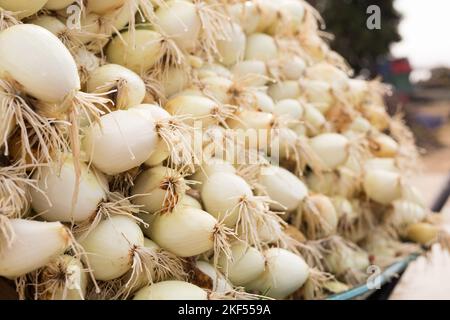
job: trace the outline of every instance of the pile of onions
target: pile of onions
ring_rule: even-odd
[[[238,1],[174,0],[153,1],[145,0],[0,0],[0,276],[13,280],[21,299],[139,299],[317,299],[365,282],[370,258],[383,267],[419,248],[401,241],[408,240],[427,246],[437,241],[450,248],[450,235],[427,209],[421,193],[408,182],[418,157],[413,137],[399,117],[389,117],[383,99],[390,89],[378,81],[352,77],[353,72],[341,56],[330,49],[321,29],[323,23],[317,11],[304,0],[260,0]]]

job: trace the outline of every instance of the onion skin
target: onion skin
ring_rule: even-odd
[[[29,24],[14,25],[0,33],[0,73],[5,72],[16,81],[20,83],[23,88],[27,93],[44,102],[53,103],[60,103],[70,94],[80,90],[80,81],[76,64],[71,54],[58,38],[49,31],[41,27]],[[43,47],[42,43],[47,43]],[[33,55],[28,54],[33,51]]]
[[[86,164],[80,164],[81,168],[81,176],[78,186],[76,176],[75,167],[72,159],[67,159],[58,173],[57,168],[42,168],[40,172],[36,172],[34,178],[38,181],[37,185],[45,194],[45,196],[40,192],[32,188],[30,192],[32,199],[32,208],[44,219],[48,221],[53,221],[72,222],[81,222],[91,217],[96,212],[98,204],[105,198],[109,187],[104,183],[105,179],[99,172],[99,180],[94,172],[88,170]],[[72,209],[72,204],[75,188],[79,191],[76,200],[75,205]]]
[[[62,254],[69,247],[70,241],[70,237],[67,229],[59,222],[43,222],[20,219],[12,219],[11,226],[15,234],[15,239],[11,245],[6,248],[2,248],[0,263],[0,275],[9,278],[14,278],[25,274],[44,266],[54,258]]]
[[[175,281],[165,281],[153,284],[147,287],[143,288],[136,293],[133,300],[208,300],[208,296],[206,291],[194,285],[187,282],[179,281]]]

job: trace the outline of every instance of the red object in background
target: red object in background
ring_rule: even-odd
[[[412,68],[410,64],[408,59],[404,58],[405,59],[397,59],[392,61],[391,64],[391,72],[396,75],[401,74],[409,74],[412,70]]]

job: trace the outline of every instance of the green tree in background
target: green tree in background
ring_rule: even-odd
[[[393,5],[394,0],[308,0],[317,8],[322,15],[326,23],[326,30],[334,35],[336,39],[331,42],[331,47],[342,55],[358,73],[363,69],[368,69],[373,76],[376,72],[376,66],[378,59],[385,57],[389,54],[391,44],[399,41],[401,38],[398,32],[398,26],[402,16],[395,9]],[[370,5],[376,5],[380,7],[381,11],[381,29],[369,30],[366,25],[369,14],[365,13]]]

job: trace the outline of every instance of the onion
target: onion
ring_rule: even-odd
[[[198,77],[201,79],[211,77],[220,77],[225,78],[231,80],[233,76],[230,70],[229,70],[224,66],[220,64],[216,63],[206,63],[201,66],[198,70]]]
[[[141,117],[138,113],[128,110],[117,110],[101,117],[100,123],[91,125],[88,129],[85,139],[85,150],[94,165],[103,172],[111,175],[120,173],[131,169],[144,163],[155,149],[158,141],[156,133],[154,129],[154,124],[151,120]]]
[[[415,203],[409,201],[401,200],[397,200],[392,202],[392,208],[388,211],[386,216],[385,221],[389,224],[401,231],[405,230],[406,227],[413,224],[418,223],[424,220],[428,214],[428,210],[425,208]]]
[[[113,90],[117,90],[112,93],[114,105],[116,109],[127,109],[130,107],[135,106],[143,102],[146,91],[145,85],[142,79],[136,74],[130,70],[119,65],[113,64],[107,64],[93,70],[87,82],[87,91],[90,92],[101,93],[110,92]]]
[[[280,18],[274,21],[274,22],[269,30],[272,34],[280,32],[292,32],[298,31],[306,13],[305,6],[302,2],[294,0],[283,0],[278,3],[279,16]]]
[[[166,96],[170,97],[180,91],[184,89],[189,83],[189,78],[185,71],[175,67],[169,67],[165,73],[161,78],[161,86],[163,89]]]
[[[309,268],[303,258],[288,251],[280,248],[272,248],[265,251],[264,254],[266,261],[266,267],[264,273],[255,280],[247,284],[246,288],[259,291],[265,295],[277,299],[281,299],[285,298],[303,286],[309,276],[310,272]]]
[[[245,180],[238,176],[232,173],[218,171],[212,174],[205,182],[202,188],[202,200],[207,211],[218,219],[224,219],[225,224],[231,227],[235,225],[240,217],[240,210],[239,205],[243,199],[253,196],[252,190]],[[216,190],[221,190],[220,194]]]
[[[183,115],[190,118],[187,122],[188,124],[193,125],[195,121],[202,121],[202,126],[206,127],[213,124],[221,124],[225,123],[225,120],[233,114],[234,109],[230,107],[224,106],[206,97],[184,95],[180,95],[166,102],[165,109],[173,115]]]
[[[37,180],[37,185],[39,189],[32,189],[31,192],[33,210],[46,220],[51,221],[74,222],[81,222],[91,217],[95,213],[100,202],[106,198],[107,186],[105,183],[105,178],[99,173],[90,172],[86,164],[80,164],[80,176],[78,181],[74,160],[70,158],[65,160],[60,168],[52,167],[44,167],[32,177]]]
[[[197,209],[202,209],[202,206],[200,202],[196,199],[195,198],[188,195],[184,195],[186,196],[183,196],[179,203],[179,205],[182,205],[196,208]]]
[[[269,113],[274,112],[275,106],[273,101],[271,97],[269,97],[266,93],[259,91],[254,92],[254,93],[256,105],[256,109],[260,111]]]
[[[278,51],[277,46],[274,40],[271,36],[264,34],[260,33],[256,33],[247,37],[247,44],[245,54],[245,60],[259,60],[265,62],[269,60],[276,59]]]
[[[402,193],[401,179],[399,174],[395,172],[388,171],[377,169],[365,172],[363,184],[365,193],[368,197],[373,200],[377,202],[385,205],[389,204],[393,201],[401,197]]]
[[[367,159],[364,165],[365,172],[366,171],[368,171],[378,169],[386,171],[397,172],[399,172],[399,169],[398,169],[394,158],[371,158],[371,159]]]
[[[38,299],[45,300],[81,300],[85,299],[88,282],[88,276],[80,260],[74,257],[67,255],[61,255],[36,272],[36,278],[35,280],[38,285],[36,286]]]
[[[282,58],[282,62],[280,66],[280,71],[283,77],[287,80],[298,80],[302,77],[304,72],[306,68],[306,62],[301,58],[297,56],[292,56],[288,55],[288,56]]]
[[[306,123],[308,130],[308,131],[311,135],[315,135],[324,130],[327,124],[327,121],[321,112],[313,105],[309,104],[305,104],[304,107],[305,110],[304,115],[304,119]]]
[[[194,275],[194,283],[197,283],[201,287],[208,287],[204,289],[211,289],[213,292],[226,294],[233,291],[233,287],[224,275],[222,274],[208,262],[199,260],[195,262],[195,268],[199,270],[194,271],[198,274]]]
[[[315,239],[315,240],[324,238],[336,233],[338,224],[338,215],[331,200],[326,196],[319,194],[313,194],[307,198],[303,205],[298,208],[295,224],[302,227],[302,232],[306,235],[308,239]]]
[[[274,109],[274,114],[281,116],[285,116],[288,119],[295,121],[299,121],[303,116],[304,111],[303,107],[298,100],[290,99],[285,99],[277,102]]]
[[[44,8],[50,10],[55,10],[53,11],[61,10],[66,8],[74,2],[74,0],[48,0],[45,5]]]
[[[229,6],[229,13],[233,19],[235,21],[241,26],[245,33],[250,34],[254,33],[258,28],[261,22],[261,17],[258,12],[258,8],[256,4],[249,1],[239,3],[235,3]]]
[[[268,92],[269,96],[271,96],[274,101],[279,101],[285,99],[295,99],[299,97],[300,95],[300,89],[299,84],[295,81],[281,81],[276,83],[269,86]]]
[[[237,286],[243,286],[259,277],[264,272],[265,266],[265,260],[263,255],[256,249],[247,245],[247,244],[238,242],[232,245],[231,248],[232,258],[230,259],[225,256],[221,256],[218,261],[219,266],[230,281]]]
[[[208,295],[206,291],[194,285],[187,282],[179,281],[165,281],[153,284],[138,291],[135,295],[133,299],[136,300],[208,300]]]
[[[69,247],[71,240],[68,230],[59,222],[50,223],[20,219],[11,219],[11,227],[15,235],[14,240],[11,245],[6,248],[1,241],[0,275],[9,278],[13,278],[18,277],[44,266],[56,257],[62,254]]]
[[[175,170],[165,167],[159,166],[147,170],[141,173],[136,179],[131,192],[134,195],[133,202],[138,205],[142,206],[145,211],[151,214],[156,213],[170,213],[184,196],[188,187],[182,175]]]
[[[121,7],[128,1],[126,0],[98,0],[94,1],[88,1],[86,8],[91,12],[93,12],[97,14],[103,14]]]
[[[226,239],[230,232],[229,230],[220,225],[216,219],[208,213],[199,209],[187,206],[178,206],[171,212],[167,214],[157,216],[152,222],[150,226],[149,234],[154,241],[163,248],[181,257],[188,257],[195,256],[213,249],[218,253],[222,250],[226,250]]]
[[[233,65],[244,58],[246,47],[246,37],[240,26],[234,23],[227,26],[227,32],[231,38],[227,39],[217,41],[217,46],[220,56],[220,60],[224,65],[228,66]]]
[[[192,180],[200,182],[197,189],[201,189],[202,187],[207,181],[212,174],[219,172],[224,172],[234,174],[236,173],[236,170],[232,164],[220,158],[213,157],[207,160],[191,177]]]
[[[431,224],[422,222],[420,222],[409,225],[405,231],[407,239],[413,241],[422,245],[428,245],[438,239],[439,231],[438,227]]]
[[[151,30],[139,29],[132,34],[128,31],[121,33],[120,37],[118,36],[114,37],[106,49],[106,56],[109,62],[112,63],[121,65],[139,74],[148,70],[158,62],[166,50],[164,47],[163,39],[160,33]]]
[[[339,134],[333,133],[327,133],[316,136],[310,139],[310,143],[311,147],[320,158],[325,165],[326,165],[328,169],[334,169],[343,164],[347,159],[349,155],[349,147],[350,143],[348,139],[344,136]]]
[[[380,133],[374,136],[369,136],[369,146],[372,153],[377,157],[384,157],[388,158],[395,157],[397,153],[399,148],[398,143],[394,139],[383,133]]]
[[[18,18],[21,19],[28,17],[36,13],[43,8],[47,1],[48,0],[0,0],[0,7],[6,10],[14,12],[18,12]]]
[[[198,39],[200,35],[202,24],[195,5],[189,1],[175,0],[165,1],[165,4],[159,7],[155,12],[156,18],[157,30],[161,30],[163,34],[173,38],[177,45],[182,49],[188,51],[194,49],[197,44]]]
[[[160,165],[162,161],[168,159],[169,164],[180,167],[188,168],[194,172],[193,163],[199,163],[192,146],[192,138],[194,134],[194,128],[183,122],[185,119],[172,116],[165,110],[157,105],[147,104],[142,104],[129,109],[147,119],[153,119],[154,123],[154,130],[158,137],[157,146],[145,163],[150,166]]]
[[[332,65],[327,63],[318,63],[306,69],[305,76],[309,79],[314,80],[318,80],[328,82],[333,88],[344,91],[344,90],[348,89],[348,79],[347,75],[343,71]]]
[[[303,199],[307,196],[308,190],[305,184],[293,174],[284,168],[275,166],[262,167],[258,182],[262,185],[264,192],[277,203],[271,204],[271,208],[275,210],[284,211],[284,210],[288,212],[295,210],[300,204]]]
[[[52,33],[41,27],[29,24],[24,24],[11,27],[0,33],[0,69],[3,75],[8,74],[15,82],[20,83],[22,90],[43,102],[43,113],[49,112],[53,108],[54,117],[66,119],[68,117],[71,123],[70,138],[74,155],[78,154],[78,125],[76,117],[79,112],[97,120],[101,112],[98,106],[106,107],[107,100],[95,95],[86,94],[80,91],[80,80],[76,64],[70,53],[62,43]],[[41,138],[40,145],[44,144],[43,139],[49,145],[61,144],[59,134],[46,129],[44,125],[40,129],[36,122],[47,122],[34,115],[31,124]],[[23,112],[32,114],[23,99],[19,105]],[[18,102],[10,101],[10,107],[14,109]],[[42,42],[47,44],[44,49]],[[22,140],[28,139],[22,135]],[[27,140],[21,143],[28,144]],[[33,52],[32,56],[27,54]],[[46,127],[51,126],[47,123]]]
[[[356,284],[367,279],[366,271],[370,263],[368,254],[358,246],[342,239],[334,237],[330,241],[326,249],[326,253],[324,256],[324,261],[327,269],[338,277],[343,279],[350,283]]]
[[[303,79],[300,84],[303,94],[304,98],[310,103],[314,105],[318,110],[324,114],[329,110],[335,101],[331,87],[328,83],[318,80],[309,80]]]
[[[261,86],[265,85],[268,80],[267,68],[264,62],[259,60],[247,60],[238,62],[233,66],[231,70],[233,74],[237,78],[245,78],[246,82],[249,86]]]

